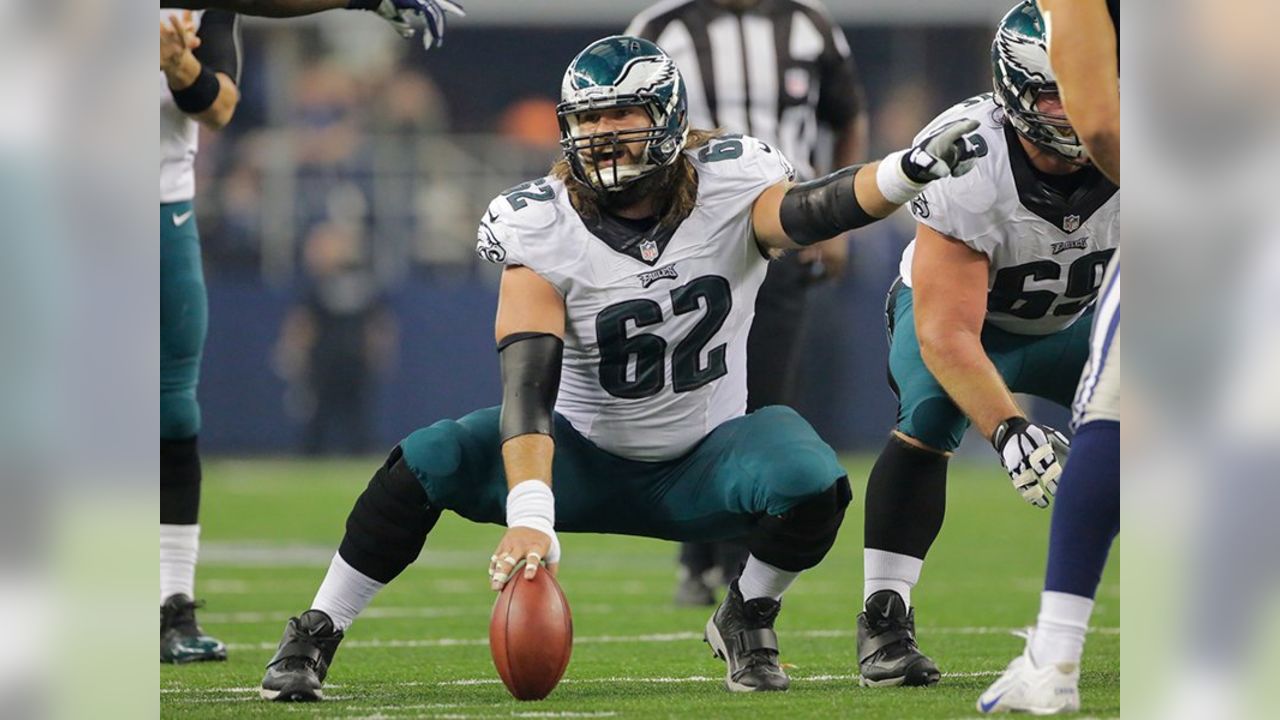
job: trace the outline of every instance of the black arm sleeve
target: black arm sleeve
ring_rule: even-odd
[[[534,434],[552,435],[552,414],[560,383],[564,341],[554,335],[546,333],[515,333],[504,338],[498,343],[503,389],[503,399],[500,417],[500,428],[502,443],[519,435]]]
[[[799,245],[805,246],[834,237],[846,231],[870,224],[879,219],[866,212],[857,201],[853,179],[862,164],[848,167],[820,178],[793,186],[785,194],[780,206],[780,220],[784,231],[791,240]]]
[[[202,16],[197,34],[202,43],[193,53],[203,66],[214,72],[223,73],[230,77],[234,83],[239,84],[241,68],[241,44],[239,16],[230,12],[218,10],[208,10]]]

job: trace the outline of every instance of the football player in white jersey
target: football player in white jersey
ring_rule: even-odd
[[[417,30],[423,30],[422,42],[426,50],[442,45],[446,24],[446,12],[465,17],[461,4],[448,0],[161,0],[161,8],[210,9],[223,10],[243,15],[282,18],[303,16],[338,9],[375,11],[405,38],[412,37]]]
[[[200,416],[196,395],[200,363],[207,327],[207,304],[193,200],[195,193],[194,159],[197,152],[199,125],[218,130],[231,120],[237,104],[240,54],[237,16],[223,11],[183,12],[160,10],[160,256],[161,260],[160,497],[161,662],[180,663],[226,659],[224,643],[203,634],[195,621],[194,580],[199,534],[198,518],[201,472],[197,446]]]
[[[963,138],[976,124],[961,121],[938,128],[913,149],[799,185],[791,184],[792,168],[778,151],[753,138],[689,129],[683,81],[673,61],[655,45],[638,37],[614,36],[592,43],[572,61],[564,77],[559,113],[564,157],[546,177],[512,188],[492,201],[480,226],[477,249],[482,258],[504,265],[495,333],[504,388],[502,405],[419,429],[400,443],[357,501],[347,522],[347,531],[310,609],[290,621],[261,686],[264,698],[282,700],[315,700],[343,633],[376,592],[413,562],[442,510],[508,527],[487,565],[492,588],[534,576],[542,562],[554,573],[561,558],[557,532],[616,533],[701,542],[749,535],[751,555],[741,576],[705,627],[707,642],[727,664],[726,686],[733,691],[785,690],[790,682],[780,666],[774,626],[782,594],[800,572],[817,564],[832,545],[852,492],[834,453],[793,410],[775,405],[746,416],[745,342],[770,252],[806,246],[887,215],[935,178],[964,172],[976,149]]]
[[[976,702],[981,713],[1019,711],[1045,715],[1079,710],[1078,680],[1084,642],[1103,569],[1120,524],[1120,275],[1118,254],[1112,258],[1097,304],[1088,360],[1073,405],[1072,461],[1062,473],[1052,512],[1047,568],[1037,623],[1029,632],[1025,649]],[[1119,184],[1119,0],[1038,0],[1048,31],[1049,54],[1067,115],[1094,165],[1115,183]]]
[[[1025,1],[1011,10],[999,24],[992,50],[995,92],[968,100],[943,113],[931,128],[966,118],[980,124],[973,138],[983,153],[970,173],[933,184],[911,203],[918,234],[903,255],[900,280],[891,288],[886,311],[890,337],[890,376],[899,400],[897,424],[870,475],[866,494],[864,568],[865,612],[859,616],[858,655],[863,685],[928,685],[939,681],[939,669],[916,645],[911,592],[920,577],[924,559],[943,524],[948,459],[971,423],[990,441],[1023,500],[1044,509],[1056,488],[1067,441],[1058,431],[1029,421],[1011,394],[1029,393],[1069,407],[1088,354],[1093,308],[1108,263],[1119,242],[1119,189],[1089,162],[1085,150],[1063,111],[1047,53],[1044,23],[1034,3]]]

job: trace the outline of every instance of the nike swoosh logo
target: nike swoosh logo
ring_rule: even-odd
[[[1003,696],[1004,692],[988,702],[979,701],[979,708],[982,713],[989,713],[996,705]]]
[[[185,224],[192,216],[194,211],[190,210],[182,214],[176,213],[172,214],[172,221],[175,227],[179,227]]]

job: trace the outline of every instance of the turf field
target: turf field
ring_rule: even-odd
[[[344,516],[379,461],[209,461],[205,468],[202,551],[196,591],[209,603],[200,616],[205,630],[229,643],[230,660],[219,664],[160,668],[161,715],[174,718],[315,717],[371,718],[602,717],[769,717],[947,718],[975,716],[974,699],[1023,645],[1010,631],[1033,622],[1042,575],[1049,514],[1022,504],[996,463],[953,462],[947,522],[915,596],[921,646],[937,660],[945,675],[937,687],[925,689],[868,689],[857,687],[853,627],[861,590],[862,497],[871,458],[848,457],[855,499],[836,546],[823,565],[802,577],[788,594],[777,627],[793,686],[787,694],[733,696],[722,689],[723,668],[701,641],[701,630],[711,610],[675,608],[670,601],[675,579],[674,545],[641,539],[587,535],[562,537],[565,559],[560,579],[574,614],[576,648],[564,680],[547,701],[515,702],[496,678],[487,647],[487,623],[494,596],[487,588],[486,563],[501,531],[446,515],[432,534],[420,560],[380,595],[347,635],[328,680],[327,701],[318,705],[281,705],[259,700],[256,687],[288,617],[307,607],[341,535]],[[1119,552],[1114,550],[1086,648],[1081,693],[1087,716],[1119,716]]]

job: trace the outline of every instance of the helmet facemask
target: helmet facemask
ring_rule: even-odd
[[[602,103],[588,101],[561,104],[557,110],[562,135],[561,146],[576,178],[598,192],[618,192],[631,183],[672,163],[678,155],[678,149],[683,146],[683,133],[678,141],[672,138],[668,126],[654,122],[655,103],[639,98],[624,98]],[[643,111],[650,121],[648,126],[635,128],[584,133],[581,128],[583,116],[624,107],[636,107]],[[642,144],[638,157],[633,153],[636,143]]]
[[[613,36],[592,43],[575,58],[565,73],[557,113],[560,125],[562,150],[574,177],[601,197],[613,196],[637,181],[675,163],[684,147],[688,129],[683,81],[675,64],[661,49],[649,41],[629,36]],[[593,115],[604,115],[622,108],[638,108],[648,120],[640,127],[597,131],[595,124],[585,132],[583,119]]]

